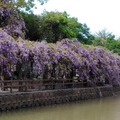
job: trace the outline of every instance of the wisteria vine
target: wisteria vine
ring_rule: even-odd
[[[0,27],[4,29],[4,31],[8,33],[10,35],[14,37],[19,37],[19,36],[23,38],[25,37],[25,31],[26,29],[24,21],[18,12],[13,5],[14,4],[10,4],[11,0],[1,0],[0,3]]]
[[[104,82],[108,84],[116,85],[120,85],[120,56],[117,55],[105,50],[101,48],[93,47],[89,46],[85,47],[79,42],[77,40],[73,40],[65,39],[55,44],[49,44],[45,41],[41,42],[34,42],[26,40],[19,38],[16,40],[10,36],[5,32],[2,30],[0,30],[0,79],[8,80],[11,79],[32,79],[36,78],[40,80],[41,79],[57,79],[55,80],[64,79],[73,79],[77,76],[81,81],[90,81],[97,84],[97,82]]]

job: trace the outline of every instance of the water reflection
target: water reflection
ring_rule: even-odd
[[[1,113],[0,116],[0,120],[120,120],[120,97],[115,97],[111,98],[107,98],[99,100],[88,101],[71,104],[61,105],[54,106],[50,107],[40,108],[34,108],[22,110],[9,112],[7,113]]]

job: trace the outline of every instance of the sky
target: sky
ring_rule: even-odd
[[[36,5],[37,9],[33,12],[36,14],[39,14],[43,12],[44,10],[49,11],[57,11],[62,12],[66,11],[71,17],[76,17],[80,23],[86,23],[89,28],[90,28],[90,32],[93,34],[104,29],[105,29],[109,32],[111,32],[118,37],[120,36],[120,12],[120,0],[48,0],[48,2],[41,6],[38,4]]]

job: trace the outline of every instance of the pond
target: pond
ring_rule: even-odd
[[[98,100],[92,100],[81,102],[65,104],[61,105],[57,105],[45,107],[41,107],[25,109],[0,113],[0,120],[120,120],[120,96],[115,96],[113,97],[100,99]]]

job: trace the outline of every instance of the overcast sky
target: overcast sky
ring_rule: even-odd
[[[110,32],[111,32],[117,36],[120,36],[120,0],[48,0],[48,2],[42,6],[38,6],[37,4],[37,9],[35,11],[36,14],[38,14],[42,13],[44,9],[47,11],[54,11],[56,10],[61,12],[66,11],[70,16],[78,18],[79,22],[82,23],[86,23],[92,33],[98,32],[99,30],[106,29]]]

